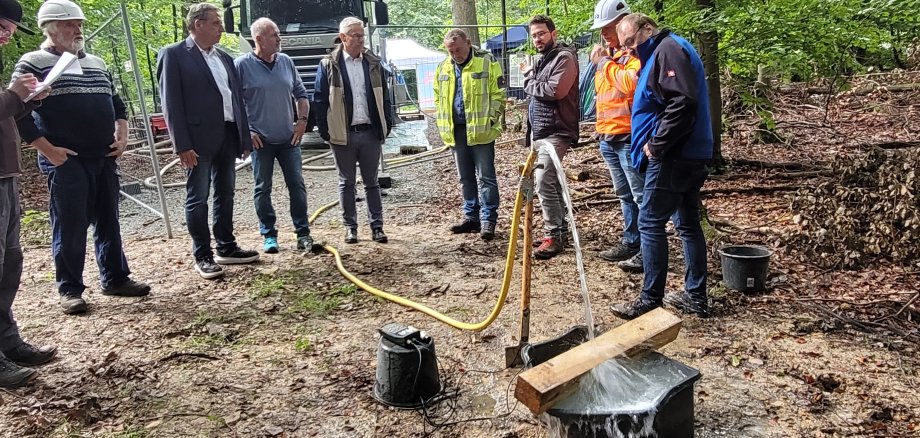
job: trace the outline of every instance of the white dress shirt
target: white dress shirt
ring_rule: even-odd
[[[235,122],[232,105],[232,92],[229,86],[229,75],[218,51],[213,47],[206,51],[199,46],[198,47],[208,66],[216,83],[222,97],[224,120],[228,122]]]
[[[351,87],[353,101],[352,106],[352,118],[351,125],[367,124],[371,123],[368,109],[368,100],[366,94],[364,69],[363,66],[363,54],[355,58],[346,52],[344,52],[344,60]]]

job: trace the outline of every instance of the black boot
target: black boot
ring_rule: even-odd
[[[0,387],[7,388],[17,388],[28,384],[36,375],[36,371],[30,368],[25,367],[21,367],[8,359],[6,357],[0,356]]]
[[[49,362],[55,357],[57,348],[53,346],[43,346],[37,347],[23,341],[19,346],[2,352],[9,360],[21,366],[26,366],[30,367],[40,365]]]

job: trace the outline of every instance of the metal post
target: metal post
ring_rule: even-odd
[[[501,0],[501,23],[503,28],[502,35],[502,45],[503,67],[503,74],[505,78],[505,84],[510,88],[508,85],[510,82],[510,56],[507,51],[507,34],[508,30],[507,25],[507,19],[506,0]]]
[[[137,56],[125,3],[120,3],[120,10],[123,21],[123,26],[126,33],[127,42],[132,66],[132,71],[137,88],[147,141],[150,150],[152,165],[155,175],[157,187],[163,218],[167,233],[169,239],[173,238],[167,203],[163,186],[158,159],[149,117],[146,106],[146,102],[143,88],[143,84],[137,59]]]

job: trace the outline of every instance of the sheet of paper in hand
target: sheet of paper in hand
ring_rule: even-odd
[[[55,81],[63,74],[71,74],[82,75],[83,72],[77,57],[73,54],[68,52],[64,52],[61,57],[46,76],[43,82],[39,82],[34,91],[22,101],[28,102],[43,92]]]

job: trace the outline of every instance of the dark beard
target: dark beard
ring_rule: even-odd
[[[547,53],[556,47],[556,42],[554,41],[550,43],[546,45],[545,45],[543,50],[538,52],[543,54]]]

